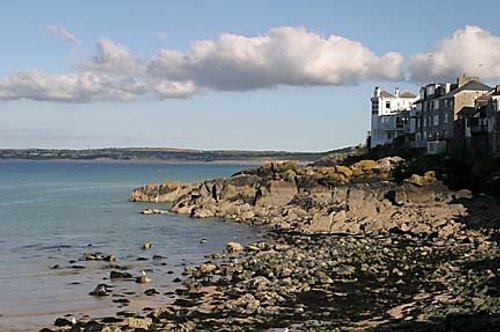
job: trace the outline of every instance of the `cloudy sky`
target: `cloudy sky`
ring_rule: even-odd
[[[190,1],[35,1],[20,0],[1,5],[0,19],[0,148],[91,148],[115,146],[161,146],[212,149],[320,151],[361,143],[369,129],[370,108],[369,99],[375,85],[391,91],[396,87],[416,92],[420,84],[430,81],[451,81],[462,73],[481,76],[489,84],[500,82],[500,2],[477,0],[473,2],[442,1],[318,1],[314,0]]]

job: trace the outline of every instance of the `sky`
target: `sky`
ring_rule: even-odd
[[[493,85],[500,82],[500,2],[479,0],[473,1],[417,1],[369,0],[347,1],[291,0],[121,1],[36,1],[18,0],[2,3],[0,16],[0,148],[38,148],[173,147],[203,149],[326,151],[363,142],[370,127],[370,98],[375,85],[392,92],[397,87],[417,93],[420,85],[433,81],[452,81],[462,73],[480,76],[485,82]]]

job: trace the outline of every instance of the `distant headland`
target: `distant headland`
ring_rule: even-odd
[[[324,152],[298,152],[276,151],[250,151],[228,150],[202,150],[171,148],[112,148],[90,149],[72,150],[74,149],[0,149],[0,160],[10,159],[33,160],[97,160],[104,159],[120,161],[159,161],[182,162],[245,162],[269,160],[280,160],[313,161],[335,153],[348,153],[356,148],[350,147]]]

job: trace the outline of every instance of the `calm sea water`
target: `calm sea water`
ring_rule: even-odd
[[[241,165],[91,162],[17,161],[0,161],[0,331],[19,329],[31,330],[52,323],[56,317],[69,313],[79,316],[83,314],[98,315],[112,314],[123,309],[113,302],[113,297],[98,299],[87,295],[96,285],[103,282],[115,286],[113,294],[128,291],[133,291],[131,307],[136,309],[170,300],[166,294],[148,298],[143,295],[144,290],[153,287],[163,291],[176,288],[173,279],[179,276],[185,265],[202,262],[205,254],[223,251],[226,242],[232,240],[245,243],[261,238],[256,228],[213,220],[194,220],[173,214],[144,216],[138,212],[152,205],[127,202],[133,188],[149,183],[172,179],[184,181],[193,181],[229,175],[247,166]],[[130,281],[112,282],[108,279],[110,270],[107,262],[78,262],[84,253],[93,251],[116,254],[119,266],[126,266],[133,275],[139,275],[141,270],[148,268],[154,282],[143,286]],[[140,246],[146,241],[153,242],[153,249],[146,251]],[[165,256],[163,260],[152,260],[153,255]],[[76,264],[86,268],[82,269],[70,268]],[[137,257],[145,257],[148,261],[138,261]],[[50,269],[55,265],[60,265],[59,269]]]

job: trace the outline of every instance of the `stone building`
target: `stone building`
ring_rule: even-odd
[[[459,118],[460,112],[466,112],[466,110],[475,107],[475,99],[492,88],[480,82],[478,77],[469,77],[462,75],[457,79],[456,83],[431,83],[421,87],[420,92],[419,99],[415,104],[415,110],[411,117],[415,123],[414,128],[414,147],[425,148],[428,154],[451,153],[464,148],[464,139],[465,133],[460,123]]]
[[[458,114],[459,117],[457,127],[461,129],[463,134],[463,142],[466,154],[470,156],[479,158],[484,157],[500,157],[500,85],[497,85],[495,88],[487,92],[476,98],[474,107],[470,107],[465,109]]]

